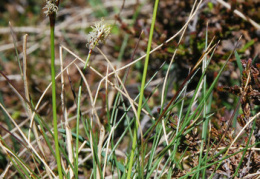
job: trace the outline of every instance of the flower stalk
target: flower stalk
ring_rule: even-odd
[[[102,18],[101,21],[95,24],[95,26],[92,26],[92,31],[88,34],[86,38],[87,40],[87,45],[86,45],[89,49],[88,56],[87,56],[85,64],[83,68],[83,74],[85,74],[88,63],[93,50],[99,43],[105,43],[106,40],[109,34],[111,29],[110,26],[107,25],[103,23],[104,21]],[[79,140],[79,124],[81,115],[80,114],[80,102],[82,90],[83,79],[82,77],[80,83],[79,87],[77,105],[77,113],[76,132],[76,148],[75,167],[74,171],[75,173],[75,178],[78,178],[78,158]]]
[[[149,56],[151,48],[153,34],[156,17],[159,1],[160,0],[156,0],[155,3],[154,8],[152,21],[150,31],[149,38],[148,42],[146,55],[143,73],[141,86],[140,93],[139,101],[138,105],[137,118],[135,122],[134,134],[132,143],[132,147],[129,161],[127,175],[127,179],[128,179],[132,178],[131,174],[132,172],[132,168],[134,160],[134,155],[136,147],[137,139],[137,133],[139,126],[138,120],[139,122],[140,120],[142,105],[143,97],[144,93],[144,89],[146,80],[147,69],[148,71]],[[143,171],[143,155],[142,153],[141,171],[142,173]],[[142,145],[143,147],[143,142]]]
[[[56,159],[58,171],[59,179],[61,179],[63,178],[61,162],[60,154],[59,150],[58,131],[57,111],[56,108],[56,83],[55,78],[56,74],[55,73],[55,24],[56,14],[58,10],[59,0],[47,0],[44,9],[46,9],[47,10],[43,12],[47,15],[45,16],[49,16],[50,24],[50,35],[51,55],[51,69],[52,89],[52,98],[53,118],[54,138],[55,143],[55,147]]]

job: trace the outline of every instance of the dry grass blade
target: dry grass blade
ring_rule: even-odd
[[[28,34],[24,35],[23,52],[23,80],[24,82],[25,98],[28,100],[26,101],[30,101],[29,92],[28,84],[27,71],[27,40]],[[33,130],[35,138],[35,139],[37,142],[37,146],[38,146],[43,157],[46,158],[46,155],[43,149],[43,147],[39,139],[39,135],[35,123],[33,123]],[[27,103],[26,107],[27,114],[29,118],[32,118],[32,110],[29,104]],[[31,128],[29,128],[28,137],[28,142],[30,142],[31,135]],[[46,171],[49,177],[51,177],[51,175],[48,170]]]
[[[100,125],[100,121],[96,110],[95,109],[95,101],[93,99],[91,90],[87,81],[83,73],[77,65],[75,63],[75,65],[79,72],[87,88],[90,99],[92,109],[91,107],[91,116],[95,115],[95,117],[97,120],[98,125]]]
[[[66,103],[65,96],[65,92],[64,85],[65,87],[64,77],[64,73],[62,73],[61,76],[61,91],[62,89],[61,95],[61,99],[62,105],[63,115],[65,126],[64,125],[66,132],[66,140],[68,155],[69,161],[73,166],[73,154],[72,150],[73,150],[72,142],[72,138],[71,129],[69,125],[68,118]],[[59,48],[60,60],[60,71],[63,71],[63,52],[61,47]],[[69,170],[68,173],[71,178],[72,178],[74,174],[73,169],[72,169],[69,164],[68,169]]]
[[[98,124],[100,129],[99,132],[100,136],[99,137],[99,141],[97,154],[98,156],[98,160],[101,161],[101,155],[103,140],[104,140],[105,130],[103,126],[100,122],[99,118],[95,109],[95,103],[92,96],[92,93],[89,86],[87,81],[84,75],[78,66],[75,63],[75,65],[80,73],[81,77],[85,83],[87,87],[90,98],[92,108],[91,109],[90,126],[91,130],[93,127],[93,121],[94,117],[93,116],[95,115]],[[91,131],[89,135],[90,137],[90,145],[92,153],[92,156],[94,156],[94,150],[93,146],[94,146],[92,138],[93,137]],[[96,174],[97,178],[100,178],[101,174],[99,171],[101,171],[101,167],[100,169],[98,165],[97,167]],[[80,148],[84,147],[83,146],[83,143],[82,146]],[[81,150],[77,151],[80,152],[80,151]]]
[[[10,133],[8,133],[2,137],[4,138],[2,139],[5,139],[11,135],[9,134],[12,133],[10,134],[14,134],[16,132],[17,128],[16,127],[14,128],[10,131]],[[31,118],[28,118],[26,119],[17,126],[20,128],[21,128],[26,124],[27,124],[30,119]]]
[[[234,12],[234,13],[240,17],[244,20],[247,21],[253,25],[256,29],[260,29],[260,25],[250,18],[245,15],[239,11],[235,9]],[[226,2],[222,0],[216,0],[226,8],[229,9],[231,9],[231,5],[230,5]]]
[[[18,130],[20,133],[22,137],[28,146],[28,148],[30,148],[35,155],[39,158],[46,168],[51,173],[53,177],[56,177],[52,170],[50,169],[48,165],[45,161],[38,153],[34,147],[32,145],[27,139],[25,135],[15,121],[12,117],[3,106],[0,102],[0,106],[5,112],[9,118]]]
[[[191,14],[193,15],[190,15],[187,21],[180,30],[167,40],[163,43],[159,45],[155,48],[150,51],[150,55],[151,54],[156,51],[162,47],[166,44],[168,43],[178,36],[183,30],[187,28],[188,25],[196,14],[199,9],[202,2],[202,0],[200,0],[200,1],[197,5],[196,9],[193,11],[195,12]],[[108,77],[114,74],[114,73],[118,73],[118,72],[127,68],[131,66],[141,60],[145,58],[146,56],[146,54],[144,55],[130,63],[129,63],[118,69],[113,72],[112,72],[107,75]],[[67,48],[63,46],[65,48],[68,50]],[[84,62],[83,59],[82,61]]]
[[[14,91],[20,99],[21,101],[26,103],[33,109],[30,103],[22,93],[20,92],[19,91],[9,78],[1,71],[0,72],[2,76],[3,76],[10,86]]]
[[[94,72],[103,79],[100,80],[100,83],[106,80],[111,74],[114,74],[118,71],[116,70],[105,76],[100,73],[94,68],[88,64],[87,66]],[[107,80],[108,83],[119,92],[124,96],[127,98],[127,94],[119,88],[114,84],[111,81]],[[85,61],[83,60],[78,56],[70,50],[64,46],[61,46],[71,54],[82,62],[85,63]],[[142,109],[142,110],[145,114],[149,116],[153,119],[155,118],[149,114],[145,109]],[[131,102],[136,106],[138,105],[135,101],[130,98],[127,99],[132,101]],[[123,66],[121,69],[125,69]]]
[[[164,80],[163,85],[161,99],[162,99],[161,102],[161,106],[162,106],[164,102],[163,101],[165,94],[165,90],[166,84],[168,80],[168,76],[172,65],[178,48],[180,43],[182,40],[188,26],[186,26],[183,30],[181,34],[181,36],[178,42],[176,49],[175,49],[170,62],[169,67],[167,70]],[[164,133],[166,144],[169,145],[167,137],[165,124],[165,120],[162,120],[163,131]],[[194,3],[191,11],[189,17],[191,17],[194,12],[194,10],[196,6],[197,0]],[[169,154],[170,156],[170,152],[169,150]]]
[[[135,115],[136,118],[137,116],[137,112],[135,107],[133,103],[133,100],[128,93],[124,84],[118,75],[115,71],[116,71],[112,64],[111,63],[102,51],[98,48],[97,48],[98,50],[102,55],[105,59],[106,61],[115,73],[114,73],[116,78],[119,82],[124,91],[124,92],[126,96],[125,96],[129,101],[131,105]],[[108,77],[104,78],[107,79],[107,78]],[[104,79],[103,77],[102,81]]]
[[[22,166],[26,169],[28,173],[30,173],[31,176],[32,174],[29,168],[25,165],[23,163],[20,158],[16,156],[13,152],[14,151],[12,151],[3,145],[2,146],[2,142],[0,142],[0,146],[2,149],[6,154],[6,155],[10,156],[8,155],[12,155],[10,157],[12,156],[17,159]]]
[[[236,141],[239,137],[244,131],[248,125],[252,123],[254,120],[260,116],[260,112],[257,113],[257,114],[250,119],[247,123],[240,131],[230,145],[226,153],[228,153],[228,152],[232,146]]]
[[[30,123],[30,127],[31,129],[34,119],[34,118],[36,114],[36,112],[40,105],[45,95],[50,88],[52,84],[51,81],[48,86],[46,88],[41,95],[41,96],[38,101],[35,107],[35,111],[33,112],[32,117]],[[63,71],[62,71],[58,74],[57,74],[55,79],[56,79],[66,70],[73,64],[74,64],[77,59],[75,59],[67,65],[63,70]]]
[[[145,144],[148,141],[153,131],[160,121],[162,120],[168,109],[175,101],[175,100],[180,92],[182,89],[183,91],[183,89],[187,82],[194,73],[203,60],[216,46],[215,44],[212,48],[211,45],[213,41],[212,40],[208,47],[202,55],[198,61],[189,74],[183,82],[178,90],[167,105],[162,112],[159,117],[156,121],[156,122],[149,133],[148,134],[145,140]]]

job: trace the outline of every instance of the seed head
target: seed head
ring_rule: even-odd
[[[47,15],[45,16],[47,16],[51,15],[49,14],[57,13],[58,9],[58,7],[55,2],[57,2],[57,0],[46,0],[46,5],[42,8],[47,10],[43,12]]]
[[[95,24],[95,25],[91,27],[92,29],[92,30],[87,36],[87,47],[89,47],[89,49],[93,49],[95,46],[99,44],[99,42],[105,43],[105,41],[107,38],[110,32],[111,28],[109,25],[105,24],[104,23],[104,19],[102,18],[100,22],[96,23]]]

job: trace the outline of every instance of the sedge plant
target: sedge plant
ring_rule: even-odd
[[[55,142],[55,146],[56,158],[58,170],[59,178],[61,179],[63,178],[61,162],[59,148],[58,133],[58,129],[57,125],[58,123],[57,119],[56,100],[56,91],[55,72],[55,24],[56,14],[58,10],[59,0],[48,0],[45,7],[43,7],[47,9],[45,12],[46,15],[49,16],[50,24],[50,30],[51,56],[51,69],[52,89],[52,100],[53,118],[54,138]]]
[[[112,64],[108,63],[113,71],[108,74],[109,68],[107,66],[107,75],[104,76],[88,64],[93,51],[99,43],[105,41],[110,32],[110,27],[102,20],[94,25],[91,32],[87,36],[87,42],[88,53],[85,61],[80,58],[63,46],[60,47],[76,57],[67,68],[77,60],[81,60],[84,64],[82,72],[76,64],[81,76],[76,100],[76,116],[70,117],[68,121],[76,119],[75,132],[70,133],[76,145],[71,147],[72,151],[68,157],[64,141],[71,143],[62,123],[58,123],[57,119],[56,106],[55,71],[54,61],[55,57],[54,40],[55,16],[57,12],[59,1],[47,0],[45,13],[50,17],[51,34],[51,55],[53,124],[54,132],[37,112],[39,102],[36,106],[31,101],[33,114],[30,118],[35,120],[42,133],[41,139],[45,141],[57,163],[57,167],[48,167],[51,157],[44,158],[46,154],[33,150],[31,158],[35,165],[35,169],[31,169],[28,161],[21,157],[25,151],[30,151],[32,146],[39,138],[35,137],[34,142],[25,142],[24,150],[18,154],[8,147],[4,137],[0,136],[0,146],[7,155],[15,170],[22,178],[56,178],[55,174],[62,178],[79,178],[79,166],[85,165],[86,160],[90,161],[88,156],[80,160],[79,152],[91,152],[93,162],[89,164],[92,171],[84,168],[84,175],[90,178],[105,178],[108,173],[119,178],[165,178],[180,177],[207,178],[209,168],[217,169],[227,159],[240,152],[245,156],[248,150],[257,144],[250,145],[249,140],[245,148],[233,154],[227,154],[228,148],[221,150],[217,147],[218,153],[212,152],[210,127],[212,114],[211,104],[213,91],[223,70],[227,63],[221,68],[212,84],[207,83],[207,74],[209,63],[213,56],[216,47],[208,44],[206,34],[205,50],[198,62],[190,72],[179,88],[177,84],[175,94],[167,104],[167,93],[171,88],[172,81],[166,78],[163,90],[161,109],[157,117],[158,108],[153,105],[149,106],[148,102],[159,88],[159,82],[147,99],[144,95],[144,91],[162,68],[161,66],[150,79],[146,79],[150,54],[163,45],[160,45],[150,52],[157,10],[159,0],[155,1],[153,16],[146,55],[118,69],[114,69]],[[99,108],[95,103],[99,93],[102,80],[106,80],[106,90],[110,84],[118,92],[113,104],[109,104],[107,89],[105,99],[107,118],[111,124],[103,123],[107,130],[103,130],[105,139],[97,135],[94,131],[91,117],[83,119],[82,115],[89,113],[81,107],[83,82],[85,82],[91,101],[92,107]],[[128,106],[126,98],[131,102],[132,98],[125,95],[124,84],[127,78],[121,83],[118,72],[131,66],[146,56],[142,77],[142,83],[139,94],[133,100],[133,105]],[[96,92],[95,102],[92,102],[91,92],[84,74],[89,69],[102,78]],[[202,68],[201,75],[194,91],[189,92],[188,86],[195,87],[190,83]],[[130,148],[128,143],[121,146],[129,137],[132,141],[131,151],[129,156],[121,152],[122,147]],[[123,52],[126,47],[129,36],[127,36],[121,48],[119,58],[124,58]],[[111,82],[108,77],[115,73],[116,80],[120,82],[119,87]],[[188,167],[189,171],[185,171],[185,164],[192,159],[198,165]],[[129,114],[134,105],[138,106],[138,114],[133,117]],[[87,137],[81,136],[80,128],[82,124]],[[144,124],[145,118],[149,117],[152,126]],[[139,134],[140,122],[145,135]],[[7,168],[0,177],[8,175]],[[141,146],[138,145],[138,136],[141,136]],[[55,142],[55,149],[51,148],[53,138]],[[189,145],[194,146],[191,156]],[[39,168],[43,162],[45,171]],[[176,35],[167,40],[164,44],[172,40]],[[177,67],[170,68],[163,64],[169,71]],[[141,110],[146,115],[141,119]],[[201,140],[196,136],[201,131]],[[193,139],[185,138],[190,135],[194,135]],[[234,176],[240,172],[238,167]],[[56,78],[67,69],[62,70]],[[133,130],[131,130],[132,124],[135,124]],[[244,165],[241,159],[239,165]],[[124,125],[123,132],[120,126]],[[187,26],[191,18],[189,19],[185,26]],[[62,141],[61,136],[67,140]],[[225,157],[219,158],[223,153]],[[134,102],[139,98],[139,103]],[[118,132],[121,137],[116,137]],[[251,130],[250,136],[254,135]],[[1,129],[5,127],[0,124]],[[213,171],[211,177],[215,176]],[[181,46],[177,45],[176,50]],[[154,84],[148,87],[153,88]],[[61,161],[61,154],[64,159]],[[101,108],[101,112],[106,111]],[[89,173],[85,174],[86,169]],[[103,56],[105,55],[99,50]],[[148,127],[147,131],[144,127]]]
[[[101,21],[95,24],[95,26],[92,26],[92,30],[87,36],[87,46],[89,49],[88,55],[86,59],[85,64],[83,68],[83,72],[85,72],[88,65],[89,60],[93,50],[97,44],[98,45],[101,41],[102,42],[104,43],[110,32],[110,28],[111,29],[108,25],[104,24],[104,20],[102,19]],[[83,78],[81,78],[81,79],[78,92],[77,107],[77,113],[76,132],[76,148],[75,167],[74,171],[75,173],[75,178],[79,177],[78,176],[78,159],[79,141],[79,129],[80,115],[81,117],[80,110],[80,102],[82,90]]]

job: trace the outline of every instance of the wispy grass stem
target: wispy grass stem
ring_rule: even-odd
[[[81,96],[82,90],[83,78],[81,78],[81,79],[78,92],[77,109],[77,113],[76,130],[76,149],[75,166],[75,170],[74,168],[75,174],[75,178],[78,178],[78,157],[79,141],[79,123],[81,115],[80,112],[80,108]],[[92,50],[89,50],[89,51],[85,64],[83,68],[83,73],[84,73],[87,67],[87,65],[89,61],[91,54]]]
[[[54,136],[55,143],[55,147],[56,159],[58,170],[59,178],[61,179],[63,178],[61,162],[59,149],[58,134],[58,126],[57,128],[58,123],[57,118],[56,99],[56,90],[55,71],[55,23],[56,13],[51,13],[53,14],[49,14],[50,22],[50,34],[51,52],[51,70],[52,88],[52,100],[53,118]]]
[[[144,89],[146,78],[148,66],[149,60],[149,56],[151,48],[152,41],[154,28],[156,17],[159,1],[160,0],[156,0],[155,3],[154,8],[152,21],[150,30],[149,39],[147,47],[147,49],[143,74],[141,87],[139,100],[137,114],[137,118],[135,122],[134,134],[133,139],[131,153],[128,168],[127,179],[130,179],[131,177],[134,155],[136,147],[137,137],[137,133],[139,126],[140,114],[141,116],[142,102],[144,93]],[[141,165],[141,171],[143,171],[143,162]]]

